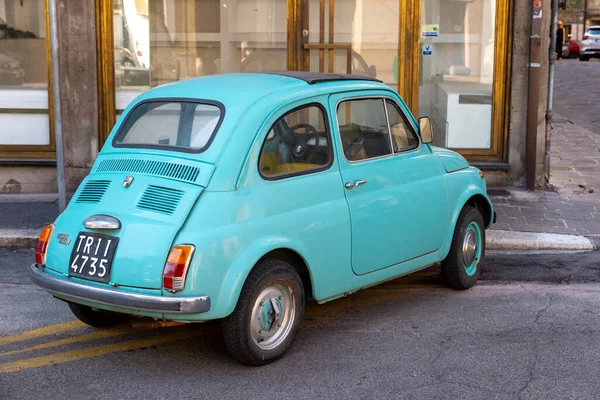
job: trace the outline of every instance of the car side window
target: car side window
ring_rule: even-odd
[[[296,109],[286,114],[274,123],[263,143],[259,159],[259,170],[262,176],[268,179],[272,179],[318,171],[330,166],[333,159],[329,130],[326,123],[325,112],[323,108],[313,104]]]
[[[417,148],[419,145],[419,141],[417,137],[396,104],[390,100],[386,100],[386,106],[392,137],[392,143],[394,147],[394,152],[401,152]]]
[[[388,130],[388,126],[383,105],[383,101],[380,97],[379,99],[360,99],[343,101],[338,105],[337,114],[338,123],[344,154],[347,160],[352,161],[357,161],[384,156],[392,153],[390,145],[390,139]]]

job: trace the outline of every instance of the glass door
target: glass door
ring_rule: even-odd
[[[318,72],[343,73],[363,75],[379,79],[394,89],[398,90],[398,67],[399,11],[399,0],[306,0],[308,4],[307,20],[304,24],[304,53],[305,70]]]

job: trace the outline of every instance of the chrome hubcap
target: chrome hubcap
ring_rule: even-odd
[[[464,263],[465,266],[470,266],[474,261],[476,257],[478,249],[476,232],[472,230],[468,230],[465,235],[463,242],[463,246],[462,251]]]
[[[293,325],[295,317],[295,306],[296,299],[291,288],[282,282],[273,282],[261,291],[257,297],[252,310],[251,323],[250,327],[252,339],[258,347],[264,350],[270,350],[275,348],[281,344],[287,337]]]

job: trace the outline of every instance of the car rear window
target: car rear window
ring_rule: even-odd
[[[142,103],[137,106],[127,115],[112,144],[116,147],[160,148],[190,152],[201,152],[208,148],[223,118],[223,106],[219,104],[184,101],[153,101]]]
[[[593,35],[600,35],[600,29],[596,28],[592,28],[588,30],[588,34]]]

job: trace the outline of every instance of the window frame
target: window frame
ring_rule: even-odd
[[[287,111],[276,118],[274,122],[270,125],[262,142],[259,153],[257,158],[256,167],[262,179],[266,181],[274,181],[321,172],[325,171],[330,169],[334,163],[335,159],[335,154],[332,141],[333,141],[327,110],[325,106],[319,102],[309,102],[293,108]],[[293,113],[302,109],[312,107],[313,105],[321,110],[326,134],[328,141],[328,147],[330,155],[329,163],[318,168],[308,169],[270,177],[264,175],[260,169],[260,162],[263,150],[267,142],[272,142],[275,138],[268,141],[267,137],[269,133],[281,119]]]
[[[353,164],[363,162],[385,158],[420,150],[422,141],[419,134],[415,135],[419,143],[417,147],[398,152],[394,152],[393,149],[394,149],[390,123],[386,105],[386,101],[388,100],[392,101],[394,105],[398,110],[403,120],[409,129],[414,133],[414,129],[403,112],[397,101],[392,98],[392,97],[384,95],[368,95],[366,96],[359,96],[349,97],[341,99],[336,103],[335,118],[336,129],[337,129],[341,147],[341,151],[345,160],[349,163]],[[388,137],[391,152],[385,155],[359,160],[352,161],[347,159],[343,146],[339,122],[337,114],[340,104],[346,101],[365,100],[372,100],[374,99],[382,100],[382,103],[384,110],[388,132]]]
[[[384,98],[384,105],[389,101],[399,114],[404,123],[406,128],[410,131],[417,140],[417,146],[405,149],[398,151],[393,151],[392,154],[399,154],[419,150],[422,144],[420,134],[414,130],[413,126],[409,122],[407,116],[402,111],[401,107],[392,99],[388,98]],[[390,120],[386,105],[385,110],[388,123],[388,128],[392,142],[392,150],[393,148],[393,136],[391,131],[391,127]]]
[[[195,154],[199,154],[209,149],[214,139],[222,124],[226,113],[225,106],[220,102],[212,100],[181,97],[159,97],[153,98],[145,99],[134,105],[127,113],[113,137],[111,144],[113,148],[148,149],[153,149],[171,151]],[[137,108],[149,103],[191,103],[199,105],[203,105],[216,106],[220,111],[219,119],[210,137],[206,143],[202,148],[198,149],[181,147],[169,145],[128,144],[117,143],[117,139],[124,134],[123,130],[126,126]]]

